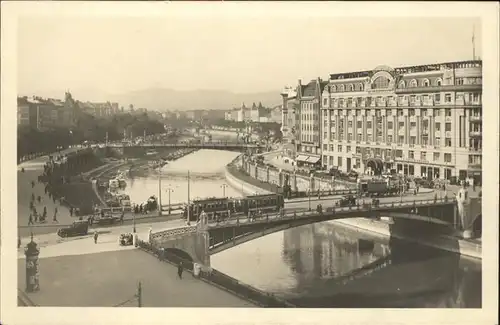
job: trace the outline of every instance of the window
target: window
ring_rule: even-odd
[[[440,147],[441,143],[440,145],[440,139],[441,138],[437,137],[435,139],[435,146]]]
[[[353,137],[352,133],[349,133],[347,137],[347,139],[349,142],[352,141]]]
[[[417,81],[414,79],[410,81],[410,87],[412,88],[417,87]]]
[[[357,121],[357,122],[356,125],[357,123],[357,128],[362,128],[362,121]]]
[[[398,136],[398,144],[403,144],[404,142],[404,136]]]
[[[404,128],[404,122],[400,121],[398,125],[400,129],[403,128]]]
[[[422,116],[427,116],[428,114],[427,109],[422,109],[421,112]]]
[[[351,152],[351,146],[346,146],[346,152],[349,153]]]
[[[427,152],[421,152],[421,160],[426,161],[427,160],[426,153]]]
[[[451,101],[451,94],[445,94],[445,103],[450,103]]]
[[[451,142],[451,138],[445,138],[445,147],[451,147],[452,143]]]
[[[415,109],[409,109],[409,115],[411,116],[415,116]]]
[[[353,121],[348,121],[348,127],[352,127],[353,125]]]
[[[367,140],[368,142],[372,142],[373,140],[373,138],[371,134],[367,134]]]
[[[412,129],[416,128],[416,122],[410,122],[410,128]]]
[[[324,137],[322,138],[327,139],[328,137],[328,133],[326,132],[324,132]],[[326,150],[326,149],[325,148],[325,150]]]
[[[398,111],[398,115],[400,116],[404,116],[404,112],[403,109],[402,109]]]
[[[372,121],[367,121],[366,124],[367,124],[367,128],[370,129],[372,128]]]
[[[440,124],[441,123],[437,122],[435,124],[435,131],[440,131]]]
[[[409,159],[414,159],[414,151],[409,151],[408,155]]]
[[[438,94],[434,94],[434,99],[436,103],[439,103],[440,101],[440,97],[441,99],[439,92]]]
[[[393,136],[392,135],[388,135],[387,137],[387,141],[390,143],[394,142],[393,141]]]
[[[442,81],[439,77],[436,81],[436,85],[439,86],[443,85],[442,84]]]
[[[339,89],[340,87],[340,90],[338,91],[343,92],[344,92],[344,85],[342,85],[344,84],[340,85]]]
[[[393,127],[393,122],[391,121],[390,120],[387,124],[387,128],[390,129],[394,128]]]
[[[328,145],[326,144],[323,145],[323,150],[326,151],[327,151],[328,147]]]
[[[478,102],[479,100],[479,95],[480,94],[476,93],[471,94],[473,95],[473,102]]]
[[[348,107],[352,107],[352,98],[348,98],[347,101],[347,105]]]
[[[380,117],[381,115],[381,110],[380,109],[376,109],[375,111],[375,115],[376,117]]]
[[[410,136],[410,144],[413,145],[416,143],[416,137],[414,136]]]
[[[334,145],[331,144],[329,147],[330,149],[330,151],[334,151]]]
[[[337,150],[338,152],[342,152],[342,145],[338,145]]]
[[[444,156],[444,161],[447,163],[451,163],[451,154],[449,153],[445,153]]]
[[[356,141],[362,141],[362,134],[357,134],[356,139]]]
[[[446,110],[445,108],[445,116],[447,116],[451,117],[452,113],[451,115],[451,109],[447,108]]]
[[[429,80],[428,79],[424,79],[423,84],[424,87],[428,87],[429,85]]]
[[[451,123],[445,123],[445,131],[451,131]]]
[[[402,80],[401,80],[398,85],[399,86],[397,87],[401,89],[406,87],[405,82]]]
[[[415,105],[415,101],[416,97],[415,95],[411,95],[410,98],[410,105],[413,106]]]
[[[342,167],[342,157],[339,156],[338,159],[338,167]]]
[[[381,76],[377,78],[376,78],[373,83],[372,85],[372,89],[383,89],[388,88],[390,81],[389,79]]]
[[[439,161],[440,157],[440,153],[438,152],[434,152],[433,155],[433,160],[435,161]]]
[[[390,110],[386,110],[386,116],[392,116],[392,110],[388,109]]]
[[[323,100],[323,106],[327,106],[328,102],[328,100],[329,99],[325,98]]]

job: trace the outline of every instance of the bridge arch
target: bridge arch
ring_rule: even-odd
[[[374,175],[379,175],[382,173],[383,169],[383,163],[382,159],[378,158],[368,158],[366,161],[366,167],[370,167],[374,172]]]
[[[191,270],[193,269],[193,265],[194,261],[190,254],[183,250],[178,248],[164,248],[163,250],[165,255],[168,256],[171,261],[177,264],[182,261],[184,265],[184,268]]]

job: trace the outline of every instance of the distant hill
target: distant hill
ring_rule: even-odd
[[[234,93],[229,91],[219,90],[200,90],[180,91],[171,89],[159,88],[150,88],[148,89],[140,90],[121,94],[109,95],[109,101],[118,102],[123,106],[128,107],[129,104],[133,104],[136,109],[142,107],[151,110],[156,110],[160,111],[171,110],[210,109],[217,110],[225,110],[240,106],[243,102],[249,108],[254,101],[257,105],[260,101],[263,106],[271,107],[281,104],[280,90],[266,92],[252,93]]]

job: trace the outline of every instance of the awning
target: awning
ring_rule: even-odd
[[[310,163],[314,164],[317,163],[320,159],[320,157],[309,156],[307,159],[307,162]]]
[[[308,156],[300,155],[298,156],[297,156],[295,160],[298,161],[306,162],[308,158]]]

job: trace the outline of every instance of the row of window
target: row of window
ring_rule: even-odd
[[[370,106],[373,104],[385,106],[388,102],[400,105],[408,103],[411,105],[422,103],[432,105],[441,103],[441,93],[434,94],[412,95],[404,95],[384,97],[385,96],[369,97],[360,97],[338,98],[331,98],[330,107],[336,106],[343,107],[363,107]],[[481,99],[481,93],[455,93],[457,102],[463,101],[463,104],[467,105],[472,103],[479,104]],[[444,103],[452,103],[452,93],[445,93],[444,98]],[[328,97],[323,97],[323,107],[328,106]]]
[[[429,124],[429,120],[422,120],[422,131],[423,133],[428,131]],[[452,123],[445,123],[445,131],[451,131],[452,127]],[[435,131],[440,131],[441,127],[441,122],[435,122]],[[364,126],[362,121],[356,121],[356,128],[360,129]],[[405,128],[405,121],[398,121],[398,128]],[[372,129],[372,121],[366,121],[366,129]],[[387,121],[387,129],[393,129],[393,121]],[[353,121],[348,119],[347,124],[348,129],[353,127]],[[344,126],[344,121],[340,120],[339,123],[339,129],[343,130]],[[416,122],[412,121],[410,123],[410,128],[416,128]],[[336,124],[333,119],[330,124],[330,128],[335,128]],[[324,127],[328,128],[328,121],[324,119]],[[382,122],[377,122],[378,128],[382,128]],[[471,123],[471,130],[478,125]]]
[[[452,116],[452,108],[439,108],[427,109],[423,108],[425,109],[420,109],[420,116],[429,116],[429,112],[433,112],[432,116],[439,116],[440,114],[443,116]],[[464,109],[463,112],[469,111],[469,115],[474,116],[481,116],[481,108],[472,108],[468,109]],[[346,116],[361,116],[361,110],[345,110]],[[410,108],[409,107],[408,112],[408,116],[415,116],[418,109]],[[338,114],[334,115],[330,110],[330,115],[332,119],[337,115],[342,116],[344,112],[342,109],[337,110]],[[382,117],[382,109],[375,109],[374,112],[376,117]],[[391,109],[385,109],[385,116],[393,116],[393,110]],[[396,112],[398,116],[404,116],[405,110],[397,110]],[[367,109],[364,116],[371,116],[371,109]],[[327,118],[329,110],[323,110],[323,117]]]

